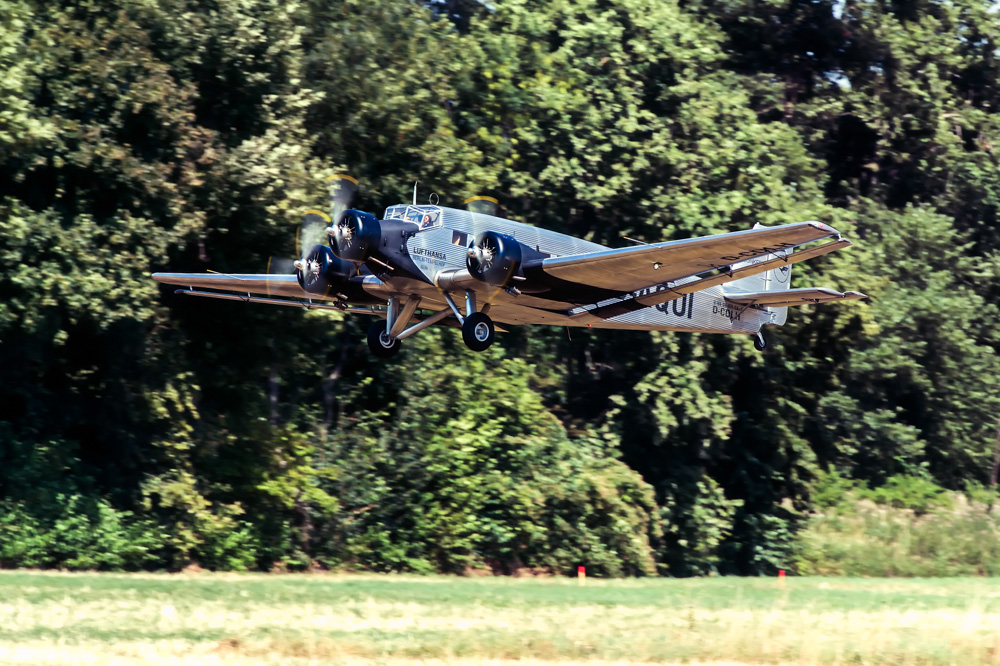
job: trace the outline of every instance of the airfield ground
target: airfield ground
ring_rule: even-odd
[[[460,578],[389,576],[196,574],[192,575],[132,575],[0,572],[0,665],[200,666],[266,664],[342,664],[350,666],[459,666],[547,666],[633,664],[780,664],[963,665],[1000,664],[1000,579],[944,579],[932,580],[787,578],[782,587],[777,579],[589,580],[584,588],[567,579]]]

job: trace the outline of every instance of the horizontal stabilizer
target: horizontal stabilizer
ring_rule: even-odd
[[[738,304],[777,307],[797,306],[841,300],[851,300],[868,298],[865,294],[856,291],[840,292],[827,288],[799,288],[801,289],[778,290],[750,293],[741,293],[737,292],[725,294],[726,300]]]

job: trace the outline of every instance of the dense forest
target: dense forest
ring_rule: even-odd
[[[598,575],[764,574],[792,566],[801,528],[815,506],[817,482],[873,490],[908,479],[956,491],[995,485],[994,441],[1000,410],[1000,253],[1000,8],[991,0],[501,0],[298,0],[0,0],[0,565],[108,569],[301,569],[321,567],[383,571],[572,571],[581,563]],[[793,285],[861,290],[870,300],[797,308],[761,354],[747,337],[523,327],[503,334],[487,353],[470,353],[454,328],[428,328],[388,363],[369,356],[363,317],[178,297],[148,277],[157,270],[264,272],[272,257],[291,256],[302,211],[326,206],[328,178],[348,172],[361,182],[354,207],[375,212],[409,198],[415,180],[453,207],[472,195],[493,195],[507,217],[615,246],[625,237],[657,241],[805,220],[831,223],[856,245],[798,267]]]

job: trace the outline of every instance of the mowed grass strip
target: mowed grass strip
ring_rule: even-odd
[[[313,575],[131,575],[0,572],[0,664],[239,664],[246,663],[373,664],[489,664],[522,658],[551,664],[660,663],[1000,665],[1000,579],[901,580],[857,579],[787,579],[782,587],[776,579],[588,580],[584,588],[567,579],[531,579]]]

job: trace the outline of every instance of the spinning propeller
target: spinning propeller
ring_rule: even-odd
[[[335,175],[329,179],[330,216],[318,210],[309,210],[305,212],[297,228],[295,239],[295,253],[299,258],[295,260],[279,257],[269,257],[267,273],[273,275],[287,275],[294,272],[300,285],[306,292],[325,296],[330,294],[333,281],[340,277],[349,276],[351,271],[335,255],[326,244],[327,230],[339,221],[350,206],[357,191],[359,181],[348,175]]]
[[[498,205],[498,200],[492,197],[480,195],[468,198],[464,202],[467,208],[470,212],[495,216]]]
[[[469,258],[469,270],[475,274],[487,274],[493,266],[496,257],[500,251],[499,243],[497,239],[494,235],[483,235],[468,249],[467,254]]]
[[[331,203],[331,217],[323,231],[334,240],[338,247],[342,246],[348,248],[352,247],[357,231],[356,225],[352,225],[350,217],[345,218],[345,212],[350,209],[358,186],[358,181],[350,176],[340,174],[329,178],[329,199]],[[316,242],[322,242],[326,240],[325,236],[321,241]]]
[[[350,209],[358,188],[358,180],[348,175],[342,174],[337,174],[328,179],[329,185],[329,194],[331,222],[336,225],[343,216],[345,211]]]
[[[326,278],[326,273],[329,266],[332,252],[323,243],[325,236],[325,230],[330,221],[330,217],[320,211],[310,210],[304,214],[297,238],[297,254],[301,257],[293,263],[300,286],[307,292],[317,294],[325,294],[329,291],[330,285]]]
[[[348,251],[354,246],[354,242],[359,230],[356,220],[351,216],[342,216],[339,221],[330,226],[328,233],[334,240],[338,247]]]

